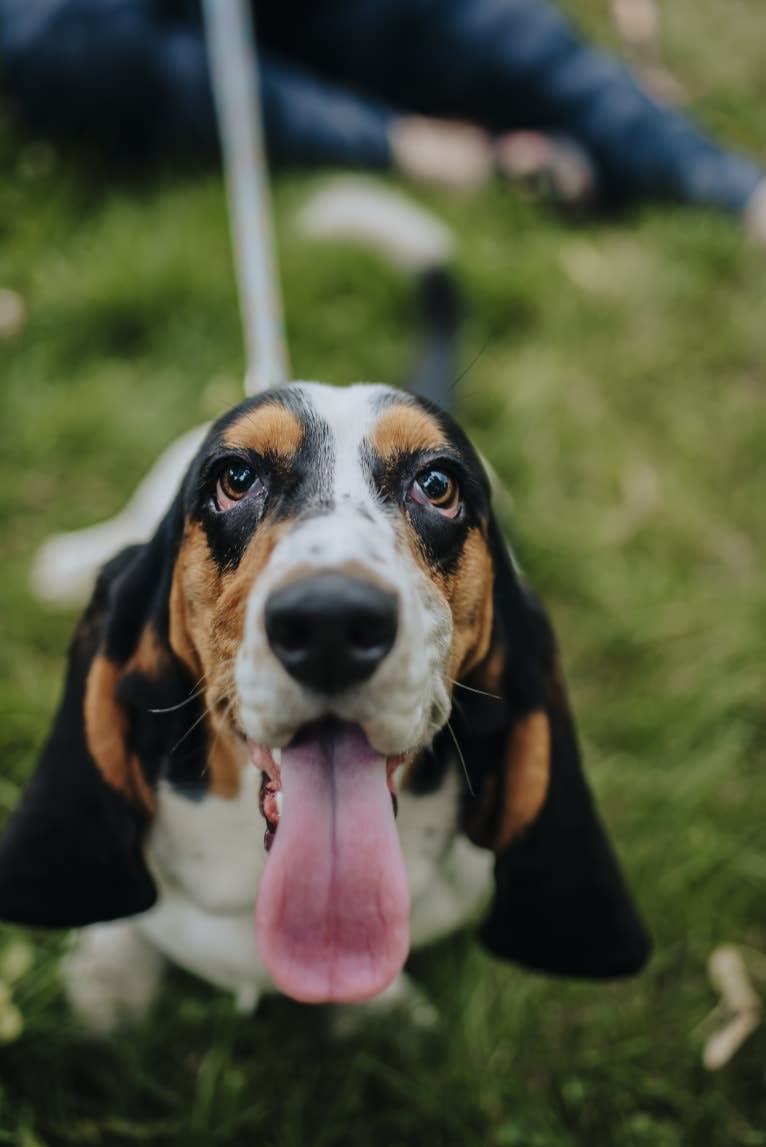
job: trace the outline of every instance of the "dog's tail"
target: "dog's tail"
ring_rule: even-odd
[[[458,374],[458,331],[461,315],[460,295],[451,264],[455,241],[449,229],[429,212],[406,197],[374,181],[357,177],[342,177],[325,184],[305,205],[298,220],[303,232],[315,239],[344,239],[379,251],[387,260],[408,273],[416,275],[420,299],[421,349],[405,389],[448,410],[452,407],[454,384]]]

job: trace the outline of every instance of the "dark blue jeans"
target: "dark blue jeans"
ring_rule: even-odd
[[[495,133],[527,127],[571,136],[595,164],[603,201],[617,203],[662,196],[739,213],[763,174],[753,163],[716,145],[683,115],[650,99],[618,61],[587,46],[546,0],[254,0],[261,59],[264,119],[270,153],[279,162],[384,168],[390,164],[388,129],[394,116],[411,113],[472,121]],[[124,154],[166,151],[210,154],[216,147],[216,133],[199,12],[195,0],[0,0],[0,55],[6,87],[20,114],[37,130],[74,136],[112,147]]]

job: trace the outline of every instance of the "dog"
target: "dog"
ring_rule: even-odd
[[[429,401],[383,385],[331,386],[300,381],[243,402],[211,427],[152,539],[123,551],[104,567],[71,646],[63,698],[41,760],[0,844],[0,918],[28,925],[83,929],[66,971],[70,997],[93,1026],[109,1026],[124,1009],[137,1014],[150,1003],[165,958],[234,993],[243,1009],[274,988],[300,1001],[351,1003],[400,994],[408,951],[478,920],[480,940],[494,956],[550,973],[593,978],[632,975],[644,965],[651,947],[587,788],[553,629],[544,610],[521,576],[496,519],[484,465],[456,421]]]
[[[443,226],[388,192],[344,181],[323,190],[310,204],[299,227],[316,238],[360,238],[418,276],[424,333],[422,354],[407,390],[360,384],[342,390],[312,382],[291,384],[242,403],[209,429],[199,428],[169,450],[117,520],[52,541],[37,566],[47,593],[59,596],[62,554],[68,594],[113,547],[146,536],[105,565],[73,640],[62,702],[40,763],[0,843],[0,918],[24,924],[80,929],[63,969],[70,1000],[90,1028],[106,1030],[150,1005],[167,958],[234,994],[243,1012],[274,988],[305,1002],[419,1001],[403,970],[409,950],[480,920],[481,942],[495,955],[542,971],[586,977],[624,976],[639,971],[651,947],[587,790],[553,632],[546,614],[520,574],[495,516],[486,467],[449,413],[459,311],[455,280],[445,268],[453,243]]]

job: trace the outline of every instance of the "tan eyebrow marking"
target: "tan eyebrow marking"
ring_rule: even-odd
[[[300,446],[304,435],[304,429],[298,417],[291,411],[278,403],[271,403],[244,413],[226,430],[224,437],[224,446],[234,449],[248,449],[260,454],[275,452],[288,458],[296,453]]]
[[[370,437],[373,448],[379,456],[385,460],[394,457],[399,454],[442,449],[448,446],[448,440],[435,418],[427,412],[418,407],[402,404],[388,407],[377,420]]]

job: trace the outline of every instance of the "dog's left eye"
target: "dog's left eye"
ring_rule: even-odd
[[[242,461],[235,461],[228,464],[219,476],[216,487],[215,500],[217,508],[221,511],[227,510],[241,501],[247,496],[253,496],[262,492],[264,486],[253,467]]]
[[[460,508],[460,491],[456,480],[449,474],[437,467],[429,467],[420,472],[416,477],[410,488],[410,497],[419,504],[431,506],[443,516],[450,518],[456,518]]]

